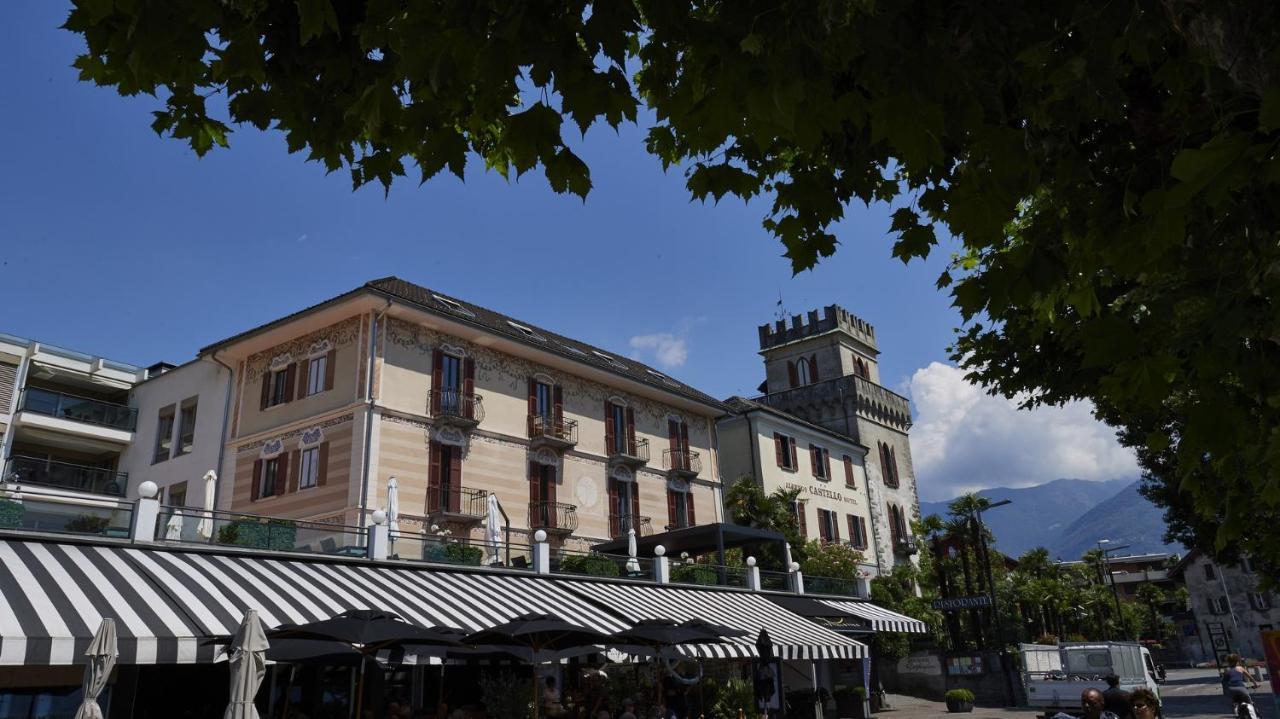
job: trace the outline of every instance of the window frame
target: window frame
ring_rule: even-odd
[[[813,476],[820,481],[826,482],[830,482],[832,478],[829,471],[830,459],[830,453],[828,449],[820,445],[811,444],[810,449],[814,464],[814,469]]]
[[[326,391],[326,380],[328,369],[328,353],[323,353],[307,359],[307,385],[304,389],[304,397],[310,397]]]
[[[281,492],[279,472],[281,455],[277,455],[268,459],[264,459],[262,463],[262,474],[257,478],[258,484],[258,501],[272,497],[278,496]],[[270,492],[267,492],[267,480],[269,476],[271,480]]]
[[[300,448],[299,457],[298,491],[319,487],[320,445],[314,446]]]
[[[178,417],[176,425],[176,440],[174,444],[172,457],[182,456],[191,453],[194,449],[194,445],[196,430],[196,423],[198,419],[198,397],[193,397],[184,401],[178,409]],[[187,417],[190,417],[190,427],[187,426]],[[189,431],[189,443],[188,440],[188,429]]]
[[[811,371],[807,357],[800,357],[795,363],[796,368],[797,386],[806,386],[812,383]]]
[[[289,374],[288,367],[276,370],[272,370],[270,389],[268,396],[267,408],[273,407],[288,403],[289,388],[288,385]]]
[[[779,432],[774,432],[775,443],[781,440],[784,449],[783,454],[784,464],[779,464],[779,468],[789,471],[798,471],[797,441],[795,437]]]
[[[156,437],[152,454],[152,465],[157,464],[173,458],[174,438],[177,416],[177,403],[162,407],[158,412]]]
[[[1203,566],[1204,578],[1208,581],[1217,581],[1216,569],[1212,563],[1205,563]]]

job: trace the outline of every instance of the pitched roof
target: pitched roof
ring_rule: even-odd
[[[724,410],[724,405],[719,400],[633,359],[618,357],[601,349],[503,314],[410,282],[394,276],[369,281],[361,287],[304,309],[280,319],[206,347],[202,352],[227,344],[272,325],[283,323],[334,301],[343,299],[361,292],[373,292],[456,322],[467,324],[521,343],[690,399],[718,410]]]
[[[723,402],[729,414],[744,414],[754,411],[758,411],[773,415],[781,419],[804,427],[810,430],[865,449],[869,452],[868,448],[863,445],[856,439],[847,435],[818,424],[802,419],[793,414],[759,402],[737,396],[732,396]]]

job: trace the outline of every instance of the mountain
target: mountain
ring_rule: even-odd
[[[994,502],[1009,499],[1013,504],[984,512],[983,520],[996,537],[996,546],[1005,554],[1016,557],[1037,546],[1046,546],[1056,557],[1055,546],[1061,533],[1092,509],[1126,487],[1130,480],[1092,481],[1073,479],[1058,479],[1044,484],[1022,488],[992,488],[976,493]],[[947,502],[920,502],[921,516],[936,514],[947,517]]]
[[[1186,549],[1177,544],[1168,545],[1161,539],[1166,527],[1161,511],[1138,493],[1139,483],[1135,481],[1113,496],[1104,500],[1065,527],[1051,547],[1052,555],[1066,559],[1078,558],[1086,551],[1096,547],[1096,540],[1106,538],[1117,544],[1130,545],[1119,554],[1132,554],[1166,552],[1186,553]]]

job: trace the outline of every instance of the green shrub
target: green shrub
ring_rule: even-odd
[[[483,548],[457,542],[436,542],[423,545],[423,560],[439,563],[475,565],[480,565],[483,559],[484,552]]]
[[[568,556],[562,559],[560,563],[561,572],[607,577],[621,577],[621,570],[616,562],[606,557],[588,554]]]
[[[865,699],[866,693],[865,688],[861,686],[853,686],[843,685],[835,688],[832,692],[832,696],[837,700],[852,698],[859,700]]]
[[[21,502],[5,499],[0,501],[0,528],[20,528],[24,525],[25,507]]]
[[[946,700],[957,702],[973,702],[975,698],[974,692],[962,688],[958,688],[947,691],[945,695]]]
[[[714,567],[700,564],[683,564],[672,568],[670,576],[672,582],[703,585],[716,585],[718,581],[717,572]]]
[[[292,520],[272,519],[264,520],[246,517],[232,521],[218,530],[218,543],[258,549],[285,550],[293,550],[296,545],[296,525]]]
[[[91,534],[102,534],[110,524],[110,518],[93,515],[81,514],[70,520],[64,525],[64,529],[69,532],[73,532]]]

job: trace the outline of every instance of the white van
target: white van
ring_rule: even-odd
[[[1078,716],[1082,715],[1081,696],[1087,688],[1108,689],[1105,678],[1110,675],[1119,676],[1121,690],[1130,691],[1140,688],[1148,688],[1159,697],[1155,665],[1148,650],[1137,643],[1127,642],[1084,642],[1053,645],[1020,644],[1023,669],[1023,680],[1029,707],[1044,709],[1045,718],[1061,712]]]

